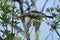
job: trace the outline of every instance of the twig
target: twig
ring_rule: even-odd
[[[52,30],[52,40],[53,40],[53,36],[54,30]]]
[[[46,1],[42,8],[41,12],[43,12],[46,5],[48,1],[49,0],[46,0]]]
[[[45,39],[46,40],[47,40],[50,35],[52,32],[52,30]]]
[[[56,28],[55,31],[60,38],[60,35],[58,31],[57,30]]]

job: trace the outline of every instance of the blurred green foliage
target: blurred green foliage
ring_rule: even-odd
[[[54,10],[54,8],[50,7],[52,8],[48,8],[47,7],[46,12],[53,12]]]
[[[41,23],[40,20],[34,19],[33,21],[33,25],[36,26],[38,26],[39,27]]]

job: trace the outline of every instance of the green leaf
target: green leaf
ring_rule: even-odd
[[[18,29],[17,32],[17,33],[22,32],[24,31],[22,29]]]
[[[52,16],[55,17],[56,17],[56,14],[52,13]]]
[[[46,12],[50,12],[50,9],[48,8],[47,7]]]
[[[1,6],[0,10],[4,10],[4,6],[5,5]]]
[[[8,30],[4,30],[3,32],[6,36],[10,34],[10,31]]]
[[[50,28],[50,31],[54,30],[52,29],[54,28]]]
[[[12,40],[13,40],[14,36],[14,35],[15,34],[11,33],[6,37],[8,37]]]
[[[0,30],[0,32],[4,33],[3,32],[3,30]]]
[[[51,12],[54,11],[54,8],[50,7],[52,8],[50,8]]]
[[[60,12],[60,8],[56,8],[57,12]]]
[[[19,9],[16,9],[16,12],[19,12]]]
[[[36,26],[40,26],[41,23],[40,20],[36,20],[36,18],[33,22],[33,25]]]
[[[4,20],[2,19],[4,18],[0,17],[1,20]]]

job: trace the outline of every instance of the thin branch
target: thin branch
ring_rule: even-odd
[[[25,32],[20,28],[22,27],[15,26],[14,28],[18,30],[22,30],[20,31]]]
[[[14,21],[13,15],[14,11],[14,7],[13,6],[12,17],[12,25],[11,30],[13,34],[13,19]],[[14,5],[15,7],[15,3],[14,1]]]
[[[23,36],[24,30],[21,29],[21,27],[19,27],[15,25],[14,24],[14,29],[22,31],[20,32]],[[22,34],[22,32],[23,32],[23,33]]]
[[[21,15],[23,14],[23,2],[22,4],[23,0],[20,0],[19,3],[20,5]]]
[[[60,38],[60,35],[58,31],[57,30],[56,28],[55,31]]]
[[[4,23],[2,26],[4,29],[5,31],[5,29],[4,25],[5,27]]]
[[[56,27],[52,27],[55,31],[59,37],[60,37],[60,36],[59,32],[58,32]]]
[[[30,8],[28,0],[26,0],[26,4],[28,7],[28,9],[26,10],[30,11]]]
[[[60,38],[60,35],[58,31],[57,32],[57,27],[51,26],[55,31]],[[60,21],[58,21],[54,24],[58,24]]]
[[[55,5],[56,0],[54,0],[53,5],[54,7]]]
[[[36,8],[33,10],[37,10],[37,9],[35,4],[36,0],[31,0],[33,8]]]
[[[51,35],[52,31],[51,31],[45,39],[46,40],[47,40],[50,35]]]
[[[46,0],[46,1],[42,8],[41,12],[43,12],[46,5],[48,1],[49,0]]]
[[[52,30],[52,37],[51,35],[52,39],[53,40],[54,40],[53,37],[54,30]]]
[[[30,8],[32,5],[33,4],[29,5],[29,7],[23,12],[27,12],[25,11],[30,10]]]
[[[31,0],[32,4],[31,2],[31,5],[29,5],[27,9],[24,11],[30,10],[30,8],[31,6],[35,7],[35,0]],[[35,10],[36,10],[36,9],[35,8]]]
[[[24,0],[14,0],[12,1],[17,1],[20,5],[21,14],[23,14],[23,3],[26,3],[22,1]]]

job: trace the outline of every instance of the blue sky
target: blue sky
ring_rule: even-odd
[[[45,39],[47,36],[51,31],[49,30],[50,28],[50,26],[45,23],[47,20],[46,21],[42,21],[42,22],[40,26],[39,33],[40,33],[39,36],[39,40],[45,40]],[[48,7],[56,7],[57,4],[58,5],[60,5],[60,2],[57,0],[49,0],[45,8],[46,9]],[[38,11],[41,11],[42,7],[44,4],[46,0],[36,0],[36,6]],[[52,40],[52,36],[53,34],[53,39],[56,40],[58,39],[56,38],[59,38],[55,32],[56,31],[52,31],[52,32],[49,37],[48,40]],[[34,35],[35,28],[34,27],[31,27],[29,32],[30,32],[32,28],[33,28],[31,35],[31,40],[34,40],[35,36]],[[16,1],[16,5],[18,9],[19,7],[19,5]],[[21,22],[19,26],[22,26],[22,23]],[[56,5],[55,4],[54,6],[53,2],[56,1],[55,3]],[[44,12],[45,13],[46,13],[45,9]],[[4,28],[0,28],[1,29],[2,29]],[[48,15],[50,15],[49,13]],[[21,35],[20,33],[19,35]],[[49,20],[49,19],[48,18],[48,20]],[[50,20],[50,22],[51,22],[51,21]],[[1,26],[1,25],[0,24],[0,26]],[[22,27],[22,28],[23,28],[24,27]],[[60,31],[59,30],[59,32],[60,32]],[[1,34],[1,33],[0,32],[0,34]]]

